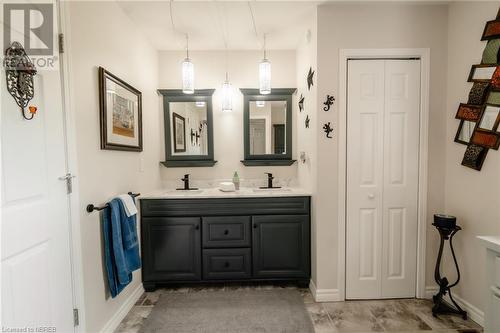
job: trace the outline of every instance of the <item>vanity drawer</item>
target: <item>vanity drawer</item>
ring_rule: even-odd
[[[251,259],[250,254],[251,252],[249,248],[243,249],[207,249],[203,250],[203,278],[207,280],[228,279],[242,279],[251,277]]]
[[[494,284],[495,282],[496,287],[500,289],[500,256],[497,256],[495,259],[495,269]]]
[[[203,247],[206,248],[249,247],[251,243],[251,238],[250,216],[225,216],[223,217],[202,217],[203,233]]]

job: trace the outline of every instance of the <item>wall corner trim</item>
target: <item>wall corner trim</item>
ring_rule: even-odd
[[[457,303],[461,307],[466,311],[467,311],[469,319],[484,327],[484,312],[464,299],[458,295],[454,293],[453,298]],[[426,286],[425,291],[425,298],[432,299],[433,295],[437,293],[440,289],[436,286]],[[445,300],[447,303],[451,303],[449,300],[449,296],[445,296]]]
[[[141,282],[137,287],[125,301],[115,314],[109,320],[100,331],[102,333],[114,332],[119,325],[133,307],[134,305],[144,292],[144,288]]]
[[[317,289],[317,288],[313,281],[311,279],[310,283],[309,288],[313,297],[316,302],[336,302],[341,301],[340,294],[338,289]]]

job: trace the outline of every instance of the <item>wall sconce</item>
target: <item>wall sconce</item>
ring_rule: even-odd
[[[7,89],[18,105],[20,107],[23,118],[27,120],[32,120],[38,109],[34,106],[29,106],[28,111],[29,109],[30,116],[26,115],[25,110],[29,102],[34,96],[34,88],[33,77],[37,72],[34,65],[19,42],[13,42],[9,48],[7,48],[5,52],[4,67],[6,71],[6,77]]]

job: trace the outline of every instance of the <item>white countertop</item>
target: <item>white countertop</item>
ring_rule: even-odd
[[[224,192],[216,188],[205,188],[207,189],[191,190],[187,191],[183,190],[168,189],[156,191],[154,192],[141,194],[139,199],[178,199],[201,198],[240,198],[263,197],[284,197],[307,196],[311,196],[310,192],[304,189],[298,188],[265,189],[244,188],[240,188],[240,190],[233,192]]]
[[[477,238],[479,239],[483,246],[496,252],[500,253],[500,236],[478,236]]]

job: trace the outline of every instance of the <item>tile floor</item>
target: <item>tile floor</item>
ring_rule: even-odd
[[[441,316],[435,319],[431,313],[432,302],[428,300],[407,299],[401,300],[359,301],[316,303],[308,289],[298,289],[303,297],[305,305],[312,319],[316,333],[366,332],[398,332],[413,333],[430,331],[436,333],[458,333],[481,332],[482,328],[471,320],[465,321],[456,316]],[[116,332],[131,333],[139,332],[143,322],[149,315],[161,294],[172,293],[203,292],[210,292],[216,290],[229,290],[254,288],[258,289],[281,288],[297,288],[293,286],[281,285],[255,285],[229,285],[206,287],[199,287],[168,289],[159,289],[154,292],[143,294],[129,313],[118,327]],[[165,332],[170,333],[166,328]]]

